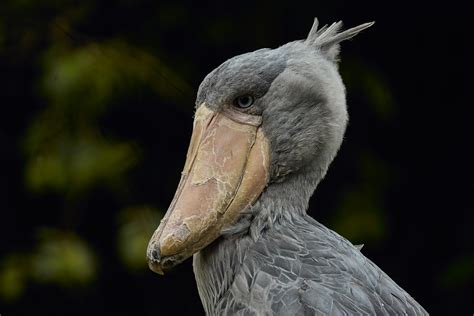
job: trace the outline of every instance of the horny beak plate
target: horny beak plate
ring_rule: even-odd
[[[149,242],[147,253],[150,269],[160,274],[178,264],[208,245],[219,236],[222,228],[233,223],[237,218],[240,212],[250,206],[260,196],[268,181],[269,147],[261,128],[261,117],[243,113],[230,108],[217,112],[202,104],[195,114],[193,131],[182,176],[174,197],[165,216]]]

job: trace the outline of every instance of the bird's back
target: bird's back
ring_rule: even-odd
[[[224,293],[214,310],[218,315],[345,315],[350,314],[375,315],[427,315],[427,313],[417,302],[347,240],[309,217],[293,221],[293,225],[269,230],[247,249],[229,290]]]

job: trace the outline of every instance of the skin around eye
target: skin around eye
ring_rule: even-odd
[[[244,95],[237,97],[234,101],[234,105],[239,108],[246,109],[244,108],[248,108],[253,105],[254,101],[254,100],[253,96],[249,95]]]

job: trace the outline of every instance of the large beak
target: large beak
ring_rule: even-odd
[[[233,223],[241,211],[251,205],[260,195],[268,181],[269,147],[261,128],[261,117],[246,114],[230,109],[218,112],[211,110],[203,103],[196,112],[193,131],[185,165],[178,188],[166,214],[149,242],[147,253],[150,269],[160,274],[178,264],[208,245],[219,236],[222,228]]]

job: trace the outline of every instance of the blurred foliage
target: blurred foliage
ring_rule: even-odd
[[[55,229],[43,229],[39,231],[39,242],[36,250],[30,259],[30,265],[32,277],[39,282],[51,282],[66,287],[68,286],[85,285],[93,281],[95,277],[97,268],[96,259],[91,249],[89,249],[88,245],[75,234],[71,232],[54,230]]]
[[[342,64],[341,73],[350,95],[352,91],[358,91],[360,95],[364,96],[365,100],[372,108],[377,117],[385,120],[393,116],[396,111],[395,101],[390,88],[383,75],[367,63],[355,59],[347,58]]]
[[[30,158],[26,169],[26,179],[29,187],[37,191],[52,189],[60,191],[77,192],[90,188],[99,182],[115,183],[130,168],[137,163],[137,152],[129,142],[118,141],[102,137],[97,121],[101,114],[116,101],[124,97],[138,86],[147,86],[164,98],[181,98],[183,92],[192,90],[183,81],[156,58],[147,53],[131,47],[118,40],[100,44],[89,44],[83,47],[72,49],[53,47],[44,56],[44,75],[42,79],[41,92],[48,101],[48,106],[32,123],[27,133],[24,148]],[[171,90],[169,81],[173,83]]]
[[[147,268],[147,261],[145,260],[145,256],[148,242],[159,222],[160,214],[157,210],[150,207],[142,206],[137,206],[135,207],[130,207],[123,210],[118,214],[119,226],[117,237],[117,245],[120,256],[124,264],[133,271],[140,270]]]
[[[3,48],[5,39],[5,33],[3,21],[4,20],[0,19],[0,51]]]
[[[86,137],[81,135],[76,138],[60,136],[51,141],[32,157],[26,169],[26,178],[28,186],[32,189],[38,191],[50,189],[54,189],[58,191],[79,192],[85,189],[89,189],[95,184],[100,181],[107,181],[111,183],[117,182],[119,176],[135,164],[137,160],[132,145],[125,143],[115,143],[107,142],[93,134],[91,135],[85,132]]]
[[[126,99],[133,100],[139,91],[147,90],[160,96],[162,100],[183,104],[182,100],[192,94],[192,88],[174,71],[153,54],[119,39],[111,39],[103,41],[83,41],[71,28],[71,23],[80,20],[89,9],[84,5],[67,11],[50,22],[52,43],[39,53],[40,74],[33,92],[43,100],[44,106],[32,119],[24,136],[22,147],[26,157],[26,162],[24,170],[26,187],[37,193],[57,192],[64,197],[64,213],[77,213],[76,203],[88,200],[87,194],[95,188],[107,187],[115,192],[119,186],[124,186],[127,175],[139,162],[141,150],[133,141],[118,138],[103,131],[99,121],[113,107]],[[98,272],[99,260],[88,244],[75,233],[57,228],[38,229],[38,241],[32,252],[26,253],[12,253],[2,258],[0,269],[0,298],[11,301],[21,296],[29,281],[41,284],[55,284],[62,287],[86,286],[95,280]],[[124,265],[134,271],[143,270],[146,266],[145,254],[148,241],[162,214],[152,207],[131,206],[117,213],[117,251]],[[23,9],[40,10],[54,6],[63,7],[54,1],[40,4],[27,1],[18,1],[11,5]],[[36,29],[27,29],[23,39],[30,38],[34,41],[24,45],[25,50],[34,44]],[[3,24],[0,18],[0,44],[3,44]]]
[[[6,300],[12,300],[21,295],[29,279],[33,280],[40,283],[52,283],[62,287],[68,287],[83,286],[88,284],[93,281],[96,276],[97,268],[96,257],[88,245],[75,234],[71,232],[52,229],[41,229],[38,233],[38,241],[36,249],[31,253],[15,254],[11,254],[3,260],[0,269],[0,296]]]
[[[449,264],[447,268],[439,275],[438,281],[442,286],[449,289],[462,288],[466,287],[474,281],[474,255],[466,255],[458,258]]]
[[[361,243],[365,243],[372,244],[382,242],[385,236],[390,232],[385,218],[386,210],[385,212],[384,198],[385,192],[390,184],[390,178],[386,167],[382,161],[376,158],[373,154],[366,153],[361,155],[358,164],[358,176],[359,182],[342,194],[342,197],[336,210],[332,217],[332,226],[338,232],[356,244]]]
[[[7,301],[11,301],[15,299],[22,294],[25,288],[28,274],[27,273],[28,264],[26,263],[27,259],[20,255],[15,254],[11,254],[1,259],[0,268],[0,297]]]
[[[53,47],[45,54],[44,61],[45,72],[43,80],[43,86],[45,94],[53,106],[60,107],[65,107],[64,111],[73,111],[78,108],[91,114],[95,114],[114,101],[122,97],[137,85],[144,85],[150,88],[162,98],[182,100],[183,93],[192,94],[192,88],[158,58],[143,50],[132,46],[120,40],[112,40],[104,42],[87,44],[78,48],[69,48],[63,44]]]

